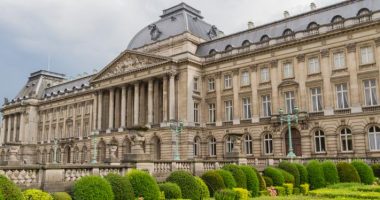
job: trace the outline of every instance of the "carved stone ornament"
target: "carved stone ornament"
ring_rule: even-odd
[[[356,43],[351,43],[347,44],[347,52],[349,53],[356,52]]]
[[[297,59],[298,63],[303,62],[305,62],[305,55],[303,54],[299,54],[298,56],[297,54]]]
[[[159,38],[162,32],[160,31],[156,25],[157,24],[151,24],[153,25],[149,25],[148,28],[150,31],[151,40],[155,41],[156,40]]]
[[[274,60],[270,62],[270,66],[273,68],[274,68],[278,66],[278,60]]]
[[[375,40],[375,44],[377,48],[378,47],[380,46],[380,38],[376,38]]]
[[[321,52],[321,56],[324,57],[329,57],[329,49],[322,49]]]

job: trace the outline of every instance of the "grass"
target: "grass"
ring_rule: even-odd
[[[294,196],[290,196],[274,197],[267,196],[263,197],[253,198],[250,200],[311,200],[315,199],[322,200],[356,200],[356,198],[343,198],[345,197],[330,199],[332,198],[316,197],[306,196],[296,195],[292,195]]]

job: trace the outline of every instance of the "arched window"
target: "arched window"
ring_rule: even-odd
[[[57,163],[61,163],[61,150],[59,147],[56,152],[56,161]]]
[[[294,38],[294,34],[292,30],[290,29],[286,29],[283,33],[283,34],[285,41],[288,41],[293,39]]]
[[[338,15],[336,16],[334,16],[331,21],[332,25],[333,30],[334,29],[343,28],[344,23],[343,25],[344,18],[342,16]]]
[[[155,160],[160,160],[161,158],[161,141],[159,137],[158,136],[154,136],[153,138],[152,136],[151,143],[151,151],[152,159]]]
[[[268,35],[263,35],[260,40],[260,42],[268,42],[270,39]]]
[[[70,146],[66,146],[64,149],[64,161],[62,162],[66,163],[70,163],[71,159],[71,150]]]
[[[79,149],[80,148],[76,147],[74,148],[73,163],[78,163],[79,161],[79,152],[80,154]]]
[[[369,149],[372,151],[379,151],[380,149],[380,128],[377,126],[372,126],[371,128],[370,126],[368,133]]]
[[[226,141],[226,152],[228,153],[232,152],[234,145],[233,141],[231,136],[229,136],[227,137],[225,143]]]
[[[209,55],[211,55],[211,56],[216,54],[218,52],[214,49],[212,49],[209,51]]]
[[[315,147],[315,151],[316,153],[320,153],[325,152],[325,136],[323,131],[319,130],[317,130],[314,134]]]
[[[82,149],[81,162],[82,163],[87,163],[88,162],[87,153],[87,148],[85,145]]]
[[[269,155],[269,154],[273,154],[273,144],[272,135],[269,133],[267,133],[264,137],[264,154]]]
[[[43,152],[42,157],[42,164],[46,164],[48,160],[48,154],[46,148]]]
[[[52,163],[53,163],[54,159],[54,149],[50,149],[49,154],[49,161],[47,162]]]
[[[225,51],[229,51],[233,50],[233,47],[230,45],[228,45],[225,47]]]
[[[209,138],[208,144],[209,148],[209,155],[212,156],[216,156],[216,139],[214,137],[210,137],[212,138]]]
[[[252,137],[248,134],[244,136],[244,146],[245,154],[247,155],[251,155],[253,154],[252,141]]]
[[[195,137],[193,143],[193,152],[195,157],[201,156],[200,155],[200,144],[201,146],[200,142],[200,138],[199,137]]]
[[[122,154],[124,155],[130,153],[131,153],[131,143],[129,139],[127,138],[125,138],[122,145]]]
[[[340,134],[341,142],[341,150],[344,152],[352,151],[353,149],[352,134],[350,129],[346,128],[345,128],[343,129],[342,129]]]
[[[248,47],[250,45],[250,41],[248,40],[244,40],[242,43],[243,48],[244,47]]]
[[[311,22],[307,27],[308,33],[313,35],[314,34],[318,34],[318,30],[319,26],[316,22]]]
[[[105,161],[106,157],[106,145],[104,141],[102,139],[97,145],[97,162],[99,163],[103,163]]]
[[[371,12],[370,10],[366,8],[363,8],[359,10],[357,14],[357,15],[359,18],[359,22],[363,22],[370,21],[371,19]]]

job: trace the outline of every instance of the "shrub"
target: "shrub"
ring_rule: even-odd
[[[160,191],[159,200],[166,200],[165,195],[166,194],[162,191]]]
[[[223,190],[216,191],[215,194],[215,200],[235,200],[237,195],[236,192],[230,189],[221,189]]]
[[[208,199],[210,197],[210,193],[208,188],[206,184],[200,177],[196,176],[195,178],[199,187],[200,187],[201,195],[202,199]]]
[[[378,163],[374,164],[371,166],[371,167],[375,176],[378,178],[380,178],[380,164]]]
[[[56,193],[52,193],[52,196],[54,200],[72,200],[71,196],[67,193],[65,192],[54,192]]]
[[[367,164],[360,160],[356,160],[351,163],[351,164],[357,171],[359,175],[361,183],[363,183],[369,185],[373,184],[373,183],[375,179],[372,169]]]
[[[273,181],[270,177],[264,176],[263,177],[264,179],[267,187],[269,187],[273,186]]]
[[[374,192],[365,192],[357,191],[349,189],[338,189],[324,188],[322,189],[314,190],[309,192],[309,195],[319,197],[331,198],[335,198],[348,199],[346,198],[355,199],[379,199],[380,193]]]
[[[188,172],[184,171],[175,171],[170,174],[170,175],[166,180],[169,182],[176,183],[181,189],[182,193],[182,197],[185,199],[189,199],[196,200],[200,199],[201,195],[200,188],[197,183],[193,175]]]
[[[134,192],[132,186],[127,177],[120,176],[119,174],[117,174],[111,173],[104,177],[110,184],[112,188],[112,190],[114,194],[114,200],[134,199],[135,197]]]
[[[4,197],[0,191],[0,200],[4,200]]]
[[[133,188],[135,198],[136,197],[142,197],[145,199],[154,200],[158,200],[160,195],[160,191],[157,183],[155,179],[146,172],[139,170],[134,169],[134,170],[129,171],[126,175]]]
[[[246,176],[247,182],[247,188],[251,193],[252,197],[256,197],[259,196],[259,181],[257,176],[255,172],[252,167],[248,166],[240,166],[241,170],[243,171]]]
[[[272,179],[274,187],[275,186],[281,186],[283,185],[285,180],[284,181],[284,177],[280,170],[276,168],[272,167],[267,167],[264,171],[264,175]]]
[[[308,162],[307,167],[306,166],[308,173],[308,179],[310,184],[310,188],[312,189],[316,189],[321,188],[325,186],[325,183],[323,171],[321,164],[317,161],[315,160],[311,160],[313,161]]]
[[[326,185],[330,185],[335,184],[339,182],[339,178],[337,169],[335,164],[331,161],[325,161],[320,165],[322,165],[323,173],[324,173],[324,177]]]
[[[253,167],[252,169],[255,171],[259,181],[259,189],[260,191],[265,190],[266,192],[266,183],[263,177],[258,171],[257,169]],[[273,185],[273,182],[272,183]]]
[[[168,182],[160,184],[159,185],[160,191],[164,192],[166,200],[167,199],[177,199],[182,198],[182,195],[180,187],[177,184],[173,183]]]
[[[294,188],[293,184],[289,183],[287,183],[282,186],[286,189],[285,190],[286,195],[292,195],[293,193],[293,186]]]
[[[300,190],[301,194],[306,195],[308,195],[309,191],[309,186],[310,188],[309,184],[305,183],[306,184],[301,184],[300,186]]]
[[[50,194],[45,192],[38,189],[27,189],[29,190],[25,190],[23,193],[24,198],[30,200],[28,199],[37,200],[53,200],[53,198]]]
[[[201,177],[208,187],[210,194],[210,196],[214,196],[215,192],[221,189],[227,188],[226,187],[224,183],[223,179],[215,170],[211,170],[206,172],[201,176]]]
[[[300,188],[295,187],[294,189],[293,187],[293,194],[295,195],[299,195],[300,193]]]
[[[279,167],[279,168],[284,170],[292,175],[293,175],[294,179],[294,186],[297,187],[300,185],[300,173],[296,165],[287,161],[284,161],[280,163],[278,167]]]
[[[24,199],[20,189],[17,187],[15,183],[10,180],[6,177],[2,175],[0,175],[0,192],[6,200],[22,200]]]
[[[297,168],[299,172],[300,176],[300,184],[308,183],[308,173],[306,167],[303,165],[298,163],[294,163],[294,164]]]
[[[279,169],[282,174],[284,178],[285,183],[289,183],[294,184],[295,180],[294,176],[286,171],[281,169]]]
[[[248,200],[249,196],[249,191],[247,189],[241,188],[233,188],[233,192],[234,190],[236,194],[236,198],[234,199],[243,200]]]
[[[282,186],[274,186],[275,190],[277,191],[277,195],[280,196],[285,196],[286,195],[285,188]]]
[[[349,163],[343,162],[339,162],[336,166],[338,171],[339,179],[340,177],[340,182],[360,182],[360,178],[358,173],[356,169],[351,165]]]
[[[226,187],[226,188],[230,188],[231,189],[237,187],[236,182],[231,172],[223,169],[220,169],[215,171],[223,178],[224,183]]]
[[[246,188],[247,188],[247,180],[245,174],[240,168],[240,167],[234,164],[230,164],[223,166],[223,169],[227,170],[231,172],[236,182],[237,187]]]
[[[104,179],[99,176],[85,176],[75,182],[73,186],[73,198],[76,199],[87,199],[98,200],[96,199],[103,200],[113,200],[114,196],[111,185]]]

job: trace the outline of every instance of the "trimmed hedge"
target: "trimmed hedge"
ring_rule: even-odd
[[[294,176],[286,171],[282,169],[279,169],[282,174],[284,178],[285,183],[289,183],[294,184],[295,180]]]
[[[224,183],[226,187],[226,188],[230,188],[231,189],[237,187],[236,181],[235,180],[231,172],[223,169],[216,170],[216,171],[223,179]]]
[[[114,194],[114,200],[122,200],[126,199],[126,200],[135,198],[134,192],[132,186],[127,177],[120,176],[119,174],[111,173],[108,174],[108,175],[104,177],[110,184],[112,188],[112,190]]]
[[[309,161],[306,168],[307,168],[308,174],[308,178],[311,190],[312,189],[316,189],[325,187],[325,182],[323,170],[321,165],[318,161],[314,160],[310,161]]]
[[[363,183],[367,185],[370,185],[374,183],[375,177],[373,172],[371,168],[367,164],[360,160],[353,160],[351,164],[357,171],[359,175],[361,183]]]
[[[192,174],[188,172],[184,171],[175,171],[170,174],[170,175],[166,180],[169,182],[175,183],[180,187],[182,192],[182,196],[184,199],[188,199],[197,200],[201,198],[201,193],[200,188],[197,183],[197,182]]]
[[[28,200],[53,200],[53,198],[50,194],[38,189],[27,189],[29,190],[25,190],[23,193],[24,198]]]
[[[154,200],[158,200],[160,195],[160,191],[157,183],[155,179],[146,172],[144,171],[134,169],[130,171],[126,174],[126,175],[133,188],[135,198],[143,197],[145,199]]]
[[[67,193],[65,192],[56,192],[51,194],[54,200],[72,200],[71,196]]]
[[[274,187],[275,186],[281,186],[283,185],[285,181],[284,177],[282,173],[279,169],[272,167],[267,167],[264,171],[264,175],[272,179]]]
[[[231,172],[236,182],[237,186],[238,187],[247,189],[247,179],[244,172],[240,169],[240,167],[234,164],[230,164],[223,166],[223,168],[221,168]]]
[[[247,189],[251,192],[251,196],[254,197],[260,196],[259,195],[259,181],[257,176],[255,172],[252,167],[244,165],[245,166],[240,166],[241,170],[245,173],[247,181]]]
[[[0,200],[4,200],[4,197],[0,191]]]
[[[306,183],[305,184],[301,184],[300,186],[300,190],[301,194],[306,195],[308,195],[310,187],[310,185]]]
[[[213,197],[216,191],[223,189],[227,188],[226,187],[223,179],[216,170],[212,170],[205,172],[201,177],[202,179],[206,184],[209,190],[211,198],[212,197]]]
[[[287,183],[282,186],[286,189],[285,190],[286,195],[292,195],[293,193],[294,185],[290,183]]]
[[[182,195],[180,187],[177,184],[169,182],[164,183],[160,184],[159,185],[160,191],[164,192],[166,200],[167,199],[178,199],[182,198]]]
[[[284,170],[292,175],[293,175],[294,179],[294,186],[297,187],[300,185],[300,173],[296,165],[287,161],[283,161],[279,164],[278,168],[279,166],[279,168]]]
[[[0,175],[0,192],[6,200],[24,200],[24,198],[22,194],[20,189],[18,188],[14,182],[10,180],[6,177],[2,175]]]
[[[353,166],[348,163],[344,162],[339,162],[336,166],[338,171],[339,179],[340,177],[340,182],[359,182],[360,184],[360,177],[357,171]]]
[[[273,181],[270,177],[264,176],[263,177],[264,179],[267,187],[269,187],[273,186]]]
[[[196,176],[195,178],[199,187],[200,187],[201,195],[202,199],[206,199],[210,197],[210,193],[208,188],[206,184],[200,177]]]
[[[376,163],[378,164],[373,164],[371,167],[375,176],[375,177],[380,178],[380,164]]]
[[[255,167],[251,168],[254,170],[258,178],[259,182],[259,190],[261,191],[266,190],[266,183],[263,177]],[[273,185],[273,180],[272,183]]]
[[[73,198],[77,200],[83,199],[100,200],[112,200],[114,199],[114,195],[112,191],[112,188],[109,182],[99,176],[85,176],[75,182],[73,186]]]
[[[285,188],[282,186],[276,186],[274,187],[276,191],[278,196],[285,196],[286,194]]]
[[[237,193],[231,189],[221,189],[223,190],[216,191],[215,194],[215,200],[233,200],[237,199]]]
[[[335,163],[334,163],[331,161],[325,161],[320,165],[322,165],[323,173],[324,173],[324,177],[326,185],[330,185],[334,184],[339,183],[339,178],[337,169]]]
[[[249,191],[247,189],[239,188],[233,188],[233,192],[234,190],[236,194],[236,198],[234,199],[243,200],[248,200],[249,198]]]
[[[297,168],[299,172],[300,176],[300,184],[308,183],[308,173],[306,167],[303,165],[298,163],[294,163],[294,164]]]

